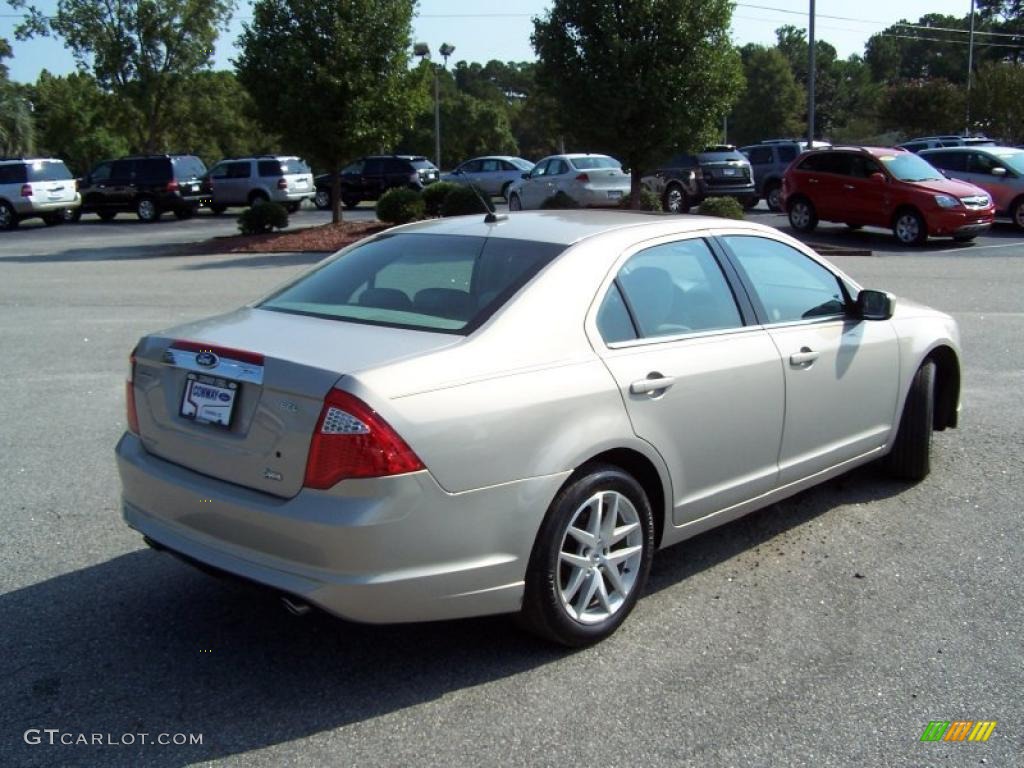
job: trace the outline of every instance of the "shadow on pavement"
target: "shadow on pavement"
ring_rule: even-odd
[[[429,624],[378,626],[357,625],[315,613],[300,620],[285,613],[271,593],[243,584],[211,578],[162,553],[140,550],[0,596],[0,613],[4,618],[4,652],[0,675],[4,702],[0,764],[21,766],[190,765],[300,739],[438,699],[448,692],[491,682],[558,661],[570,654],[514,630],[508,616]],[[668,550],[657,555],[648,593],[676,586],[690,576],[729,559],[842,504],[893,496],[905,489],[867,467]],[[22,735],[30,728],[58,728],[67,733],[125,734],[202,733],[202,744],[181,746],[26,746]]]

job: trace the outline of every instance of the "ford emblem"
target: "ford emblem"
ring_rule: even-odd
[[[210,368],[218,365],[219,361],[217,355],[209,351],[201,351],[196,356],[196,363],[201,366]]]

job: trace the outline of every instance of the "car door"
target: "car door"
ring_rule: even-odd
[[[130,210],[134,208],[137,168],[140,161],[133,159],[124,159],[113,162],[110,178],[107,183],[106,193],[102,196],[105,201],[104,208],[108,210]]]
[[[876,161],[864,155],[849,155],[843,178],[841,182],[844,201],[843,205],[847,212],[847,220],[853,224],[889,227],[891,220],[889,186],[886,180],[887,175]],[[874,174],[882,175],[881,179]]]
[[[996,157],[986,152],[978,151],[973,151],[968,154],[967,166],[968,170],[966,180],[987,191],[992,197],[999,212],[1008,212],[1013,200],[1020,192],[1019,181],[1016,174]]]
[[[482,162],[478,159],[465,162],[456,169],[455,175],[459,183],[479,185],[480,183],[479,178]]]
[[[481,165],[477,183],[487,196],[495,196],[499,194],[502,186],[502,170],[501,161],[493,158],[488,158],[481,161]]]
[[[542,161],[532,170],[520,189],[520,195],[523,208],[538,208],[546,197],[545,193],[548,181],[546,177],[548,168],[558,161],[555,157]]]
[[[96,211],[105,210],[110,203],[109,196],[111,191],[110,186],[114,161],[99,163],[90,173],[85,185],[86,191],[82,201],[83,210]]]
[[[574,181],[579,173],[572,168],[568,161],[562,158],[556,158],[549,166],[548,171],[545,177],[547,181],[541,202],[561,191],[578,201],[580,194],[577,188],[579,182]]]
[[[675,525],[687,523],[765,493],[776,485],[778,451],[784,420],[784,378],[778,351],[769,334],[755,324],[750,304],[734,290],[706,238],[666,238],[634,249],[623,257],[594,314],[595,347],[617,383],[635,433],[659,451],[671,473]]]
[[[224,181],[225,199],[217,201],[232,205],[244,205],[248,203],[248,194],[255,187],[251,178],[252,170],[252,161],[234,161],[227,163],[227,177]]]
[[[786,243],[759,235],[731,234],[720,237],[746,285],[757,313],[778,349],[785,373],[785,423],[779,456],[779,485],[785,485],[883,447],[896,417],[899,371],[898,342],[891,322],[854,319],[847,311],[851,298],[843,282],[821,263]]]
[[[386,162],[384,158],[367,158],[364,162],[359,181],[359,187],[358,196],[364,199],[377,199],[386,187]]]

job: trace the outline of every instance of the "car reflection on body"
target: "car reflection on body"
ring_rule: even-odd
[[[155,547],[274,588],[299,607],[312,605],[357,621],[398,623],[511,612],[543,637],[572,646],[598,641],[616,630],[642,594],[654,552],[877,458],[898,476],[916,481],[928,475],[932,431],[957,426],[960,375],[957,325],[947,314],[861,287],[803,244],[771,228],[744,222],[623,212],[548,211],[502,216],[448,218],[391,229],[332,256],[262,300],[226,314],[145,336],[133,352],[127,402],[129,428],[117,446],[125,520]]]

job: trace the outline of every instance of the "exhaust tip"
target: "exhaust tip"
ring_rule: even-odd
[[[312,611],[312,607],[306,603],[288,596],[282,596],[281,601],[287,611],[293,615],[298,616],[304,616],[308,614]]]

